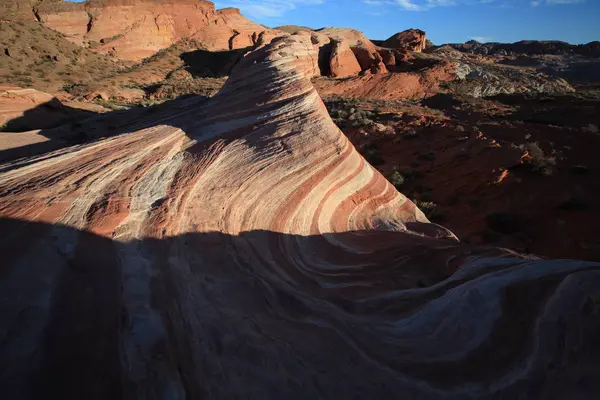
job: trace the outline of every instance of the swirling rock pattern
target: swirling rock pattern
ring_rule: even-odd
[[[588,262],[539,260],[503,250],[462,245],[449,230],[428,222],[424,215],[364,160],[332,122],[309,79],[318,72],[317,51],[307,34],[282,38],[244,57],[221,92],[205,103],[194,101],[148,128],[0,166],[1,263],[0,276],[0,389],[6,398],[341,398],[446,398],[590,396],[598,391],[598,355],[600,265]]]

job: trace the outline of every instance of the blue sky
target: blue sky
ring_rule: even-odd
[[[293,24],[318,28],[327,26],[350,27],[361,30],[371,39],[385,39],[395,33],[410,28],[418,28],[426,31],[433,43],[463,42],[473,38],[484,41],[514,42],[520,40],[561,40],[573,43],[585,43],[600,39],[600,0],[223,0],[215,0],[216,8],[239,7],[243,14],[255,21],[270,26]]]

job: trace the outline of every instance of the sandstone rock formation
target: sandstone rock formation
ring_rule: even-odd
[[[138,61],[184,38],[194,38],[202,41],[207,50],[217,51],[243,48],[254,45],[260,33],[270,30],[243,17],[238,9],[230,8],[216,11],[213,2],[202,0],[89,0],[84,3],[73,3],[61,2],[43,3],[35,7],[36,15],[43,24],[65,34],[68,39],[78,44],[87,44],[98,52],[115,56],[121,59]]]
[[[302,398],[446,398],[591,396],[598,390],[598,309],[600,265],[588,262],[539,260],[503,250],[460,244],[449,230],[428,222],[421,211],[366,162],[331,121],[309,78],[318,73],[317,50],[308,34],[279,39],[248,56],[239,64],[221,92],[208,101],[156,120],[154,125],[129,133],[0,166],[0,244],[2,251],[0,349],[0,389],[7,398],[148,398],[158,394],[172,398],[230,398],[235,396]]]
[[[376,60],[372,61],[373,65],[369,70],[377,75],[366,74],[341,81],[327,80],[317,80],[315,84],[321,95],[344,95],[342,96],[384,100],[421,99],[433,96],[442,92],[452,93],[474,97],[488,97],[500,94],[531,93],[540,93],[559,94],[572,93],[576,90],[564,79],[533,70],[506,66],[478,59],[469,54],[464,54],[446,46],[436,48],[432,53],[393,53],[396,63],[396,67],[390,66],[391,57],[387,56],[384,49],[379,49]],[[393,68],[391,74],[376,74],[387,70],[386,64]],[[387,63],[382,59],[381,54],[385,56]]]
[[[25,88],[5,86],[0,86],[0,127],[4,130],[14,132],[53,127],[65,122],[87,114],[79,110],[68,107],[63,104],[56,98],[52,95],[29,88]]]
[[[361,72],[361,67],[349,46],[345,41],[334,40],[332,43],[332,49],[329,63],[331,76],[337,78],[342,78],[356,75]]]
[[[382,46],[388,48],[394,48],[417,52],[422,52],[426,47],[426,34],[424,31],[417,29],[409,29],[394,35],[389,38],[382,43]]]
[[[32,89],[26,89],[15,87],[0,86],[0,126],[5,126],[10,121],[23,115],[25,112],[45,103],[51,103],[56,100],[52,95]]]
[[[440,86],[456,80],[456,68],[452,63],[440,62],[429,68],[416,72],[405,72],[359,76],[342,81],[318,80],[315,84],[321,95],[342,95],[346,97],[352,97],[385,100],[420,99],[433,96],[443,90]]]
[[[36,18],[34,7],[40,4],[43,0],[3,0],[0,4],[0,21],[27,20],[34,21]],[[60,0],[45,0],[47,2],[62,1]]]
[[[313,43],[318,43],[322,46],[328,44],[330,40],[345,42],[352,50],[360,66],[362,71],[372,70],[375,72],[386,72],[384,64],[376,46],[361,32],[355,29],[341,28],[325,28],[312,33],[313,39]]]

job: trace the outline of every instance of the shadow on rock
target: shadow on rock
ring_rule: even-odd
[[[57,118],[59,126],[41,129],[33,132],[0,132],[0,162],[8,162],[20,158],[33,156],[70,146],[89,142],[97,139],[134,132],[157,125],[164,124],[179,127],[185,131],[187,127],[182,120],[175,118],[184,112],[190,111],[192,107],[200,105],[208,99],[201,96],[185,95],[173,100],[149,107],[137,107],[126,110],[119,110],[101,114],[85,111],[81,113],[75,112],[82,110],[72,109],[71,119],[77,116],[77,120]],[[44,111],[36,109],[25,112],[26,116],[22,117],[23,121],[35,121],[35,116]]]
[[[548,261],[522,258],[506,252],[394,232],[366,231],[303,236],[253,230],[235,236],[217,232],[190,233],[172,237],[136,239],[110,238],[64,226],[2,218],[0,226],[3,261],[0,279],[2,298],[0,349],[0,387],[7,398],[145,398],[151,393],[185,394],[191,398],[223,398],[251,391],[261,398],[355,397],[356,392],[382,398],[406,393],[429,399],[441,390],[455,398],[468,385],[472,393],[509,398],[518,393],[537,399],[549,393],[576,394],[583,398],[598,392],[600,348],[596,345],[600,324],[594,304],[600,279],[598,264],[573,261]],[[506,382],[491,391],[490,382]],[[520,368],[523,359],[528,360],[528,369]]]
[[[243,58],[244,54],[253,49],[252,46],[242,49],[226,51],[214,51],[198,50],[182,53],[180,57],[184,62],[186,70],[196,77],[224,77],[228,76],[235,65]]]

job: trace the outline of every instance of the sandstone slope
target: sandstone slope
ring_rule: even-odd
[[[51,128],[64,123],[87,117],[92,113],[66,106],[55,97],[50,94],[28,88],[26,89],[17,87],[5,86],[0,85],[0,130],[5,130],[13,132],[36,129]]]
[[[69,41],[61,34],[34,21],[5,21],[0,23],[0,83],[22,87],[29,87],[48,92],[56,93],[62,90],[64,86],[69,86],[76,83],[96,82],[108,76],[119,73],[124,67],[123,63],[81,47]]]
[[[460,244],[448,230],[428,222],[424,215],[363,159],[333,123],[309,79],[318,72],[316,49],[308,34],[280,39],[244,58],[221,91],[207,102],[157,119],[154,125],[126,134],[0,166],[0,205],[3,263],[0,362],[0,388],[6,397],[148,398],[160,393],[166,397],[223,398],[250,396],[259,398],[512,397],[527,394],[533,397],[589,396],[598,389],[598,310],[600,264],[574,261],[545,261],[501,250]]]
[[[84,3],[45,3],[35,9],[42,24],[65,34],[69,40],[81,45],[86,45],[101,53],[112,55],[121,59],[139,61],[185,38],[193,38],[203,41],[208,49],[214,51],[244,48],[255,44],[259,34],[270,30],[249,20],[240,14],[239,9],[230,8],[216,11],[213,2],[201,0],[89,0]]]

